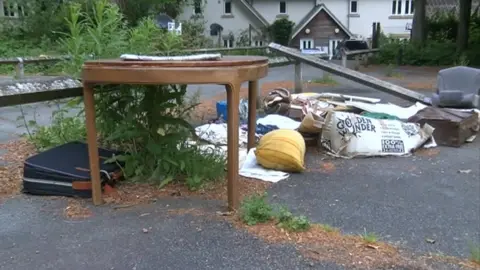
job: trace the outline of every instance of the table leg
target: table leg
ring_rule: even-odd
[[[91,179],[92,189],[92,197],[94,205],[99,205],[103,203],[102,196],[100,173],[99,164],[99,157],[97,143],[96,120],[95,109],[94,94],[94,90],[93,85],[87,84],[83,84],[83,91],[85,111],[86,120],[87,138]]]
[[[229,210],[233,211],[238,209],[239,205],[239,189],[238,182],[239,160],[239,98],[240,86],[239,82],[234,84],[226,85],[227,95],[227,128],[228,132],[227,147],[227,170],[227,184],[228,204]]]
[[[258,81],[249,81],[248,94],[248,108],[249,112],[248,113],[248,142],[247,146],[248,150],[249,150],[255,146],[255,142],[256,120],[256,110],[258,90]]]

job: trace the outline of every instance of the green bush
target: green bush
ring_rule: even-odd
[[[397,39],[382,38],[380,44],[380,52],[371,60],[376,63],[400,65],[414,65],[418,66],[423,65],[435,66],[450,65],[468,62],[469,65],[480,66],[480,52],[478,49],[480,46],[480,16],[477,12],[473,13],[471,19],[469,43],[469,49],[460,56],[457,52],[456,39],[458,23],[458,19],[456,15],[450,11],[446,13],[437,13],[427,19],[427,27],[428,39],[424,46],[406,41],[401,41]]]
[[[272,219],[274,215],[273,216],[273,211],[272,206],[267,203],[266,199],[267,195],[266,193],[261,195],[252,195],[244,199],[241,206],[240,211],[240,216],[244,223],[248,225],[255,225],[259,223],[264,223]]]
[[[291,232],[295,232],[306,231],[310,228],[311,225],[310,222],[306,216],[294,216],[287,208],[283,207],[282,206],[277,214],[278,224],[278,226],[287,230]]]
[[[271,37],[271,40],[281,45],[288,46],[294,25],[296,25],[291,21],[285,18],[281,18],[276,20],[273,24],[269,26],[268,31]]]
[[[184,181],[190,189],[197,189],[207,182],[222,179],[225,173],[225,156],[216,152],[207,153],[198,147],[186,143],[193,135],[193,129],[187,121],[192,111],[198,103],[194,100],[185,99],[187,85],[140,86],[120,85],[100,86],[96,96],[97,124],[101,144],[106,147],[112,147],[125,151],[126,155],[113,157],[109,162],[124,161],[125,165],[123,169],[125,177],[132,181],[155,183],[162,186],[173,181]],[[118,7],[107,0],[97,0],[88,12],[84,12],[80,4],[76,3],[69,5],[69,12],[66,20],[69,31],[63,34],[59,42],[63,51],[72,57],[60,64],[64,72],[73,76],[79,76],[83,62],[88,59],[119,57],[123,53],[151,53],[159,51],[167,55],[182,48],[183,41],[180,37],[157,28],[153,19],[145,18],[134,27],[130,27],[126,24]],[[77,130],[78,120],[67,118],[70,124],[65,125],[65,118],[56,116],[52,126],[41,128],[30,136],[31,140],[38,145],[40,149],[54,146],[64,142],[63,137],[49,134],[76,134],[75,140],[85,136],[84,131]],[[68,106],[75,106],[81,103],[81,98],[70,101]],[[80,117],[84,118],[82,111]]]

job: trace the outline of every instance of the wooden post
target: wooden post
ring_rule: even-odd
[[[358,55],[355,55],[355,63],[354,70],[358,71],[360,66],[360,57],[362,56]]]
[[[228,207],[231,212],[239,209],[239,187],[238,183],[239,161],[239,107],[240,91],[241,85],[237,83],[226,85],[227,95],[227,166],[227,187]]]
[[[429,102],[425,95],[419,93],[391,83],[366,74],[355,71],[310,55],[305,55],[300,53],[294,49],[279,45],[279,44],[272,43],[268,46],[273,50],[274,50],[285,55],[289,58],[323,70],[330,73],[347,79],[375,89],[398,97],[409,101],[418,102],[429,104]]]
[[[381,26],[380,22],[377,22],[376,31],[376,49],[380,47],[380,40],[381,30]]]
[[[89,158],[90,164],[90,169],[92,189],[92,197],[94,205],[99,205],[103,203],[102,195],[101,182],[99,162],[99,156],[97,144],[96,119],[95,109],[94,94],[94,89],[93,85],[88,84],[84,84],[83,88],[84,102],[84,107],[86,119],[87,138]]]
[[[17,57],[18,61],[16,68],[16,79],[20,79],[24,78],[24,62],[22,58],[21,57]]]
[[[248,138],[247,149],[249,150],[255,146],[255,138],[256,124],[256,120],[257,96],[259,92],[258,87],[258,81],[249,81],[248,88]]]
[[[346,53],[342,50],[341,52],[342,60],[342,66],[346,68],[347,68],[347,57]]]
[[[295,64],[295,93],[302,93],[303,91],[303,78],[302,73],[301,62],[300,61],[296,61]]]

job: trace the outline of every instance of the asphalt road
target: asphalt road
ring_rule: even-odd
[[[66,221],[61,212],[67,204],[64,199],[51,200],[38,197],[20,196],[0,203],[0,269],[209,269],[317,269],[334,270],[343,268],[336,265],[311,262],[303,258],[293,246],[268,244],[232,227],[229,223],[206,216],[168,214],[167,209],[196,207],[210,213],[221,210],[222,202],[187,199],[160,200],[153,204],[122,210],[114,210],[109,207],[94,208],[92,217],[82,221]],[[339,227],[343,232],[357,234],[365,231],[379,234],[382,240],[395,243],[419,254],[430,252],[456,256],[469,257],[469,243],[480,243],[480,140],[459,148],[438,147],[438,154],[428,156],[368,158],[347,160],[339,159],[332,160],[322,155],[308,153],[306,159],[308,171],[275,184],[269,192],[271,201],[285,204],[296,213],[306,215],[315,222],[324,223]],[[409,105],[403,101],[356,84],[339,80],[342,86],[329,89],[313,89],[317,91],[334,91],[366,96],[373,96],[402,105]],[[0,108],[2,139],[14,137],[22,130],[12,124],[18,115],[18,108]],[[268,80],[293,80],[293,67],[272,68]],[[321,71],[306,68],[304,75],[306,80],[321,76]],[[317,169],[322,162],[332,162],[335,169],[328,173]],[[41,105],[42,119],[47,123],[51,109]],[[206,99],[210,94],[213,90],[201,95]],[[434,244],[426,242],[426,238],[435,240]],[[150,228],[148,233],[143,233],[142,228]],[[459,170],[471,170],[460,174]]]

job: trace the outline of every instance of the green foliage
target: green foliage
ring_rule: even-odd
[[[66,26],[63,22],[63,19],[67,13],[66,6],[59,1],[35,0],[14,0],[18,5],[23,7],[25,14],[19,14],[19,19],[14,21],[15,23],[2,25],[7,25],[7,28],[3,28],[2,36],[6,35],[12,39],[35,41],[39,41],[46,38],[51,39],[55,39],[58,35],[58,31],[66,31]]]
[[[207,22],[202,16],[193,15],[188,21],[182,21],[182,35],[183,45],[186,49],[203,48],[208,48],[213,46],[212,42],[209,38],[205,36],[205,26]]]
[[[377,242],[378,241],[378,237],[375,233],[371,232],[367,232],[365,228],[364,231],[365,232],[361,235],[360,235],[363,240],[364,241],[369,244],[372,244]]]
[[[291,232],[295,232],[306,231],[311,227],[310,222],[306,216],[294,216],[287,208],[283,207],[281,207],[277,215],[278,222],[278,226],[287,230]]]
[[[476,244],[478,245],[471,244],[470,247],[470,259],[474,262],[480,264],[480,245]]]
[[[321,78],[317,78],[312,80],[311,82],[316,83],[330,85],[335,86],[333,85],[338,85],[338,82],[333,78],[331,74],[327,72],[323,72],[323,74]]]
[[[34,119],[28,122],[25,121],[25,116],[23,113],[18,120],[24,120],[23,125],[27,130],[28,139],[32,142],[39,151],[43,151],[53,147],[73,141],[84,141],[86,137],[86,130],[83,118],[76,116],[67,116],[68,110],[71,107],[67,104],[64,108],[60,108],[52,113],[52,124],[49,126],[42,126],[38,124],[34,115]]]
[[[329,232],[338,232],[339,230],[339,229],[330,225],[326,224],[321,224],[320,226],[324,231]]]
[[[273,215],[273,211],[272,206],[267,203],[266,199],[267,195],[266,193],[261,195],[255,194],[257,195],[252,195],[244,199],[241,206],[240,211],[240,216],[244,223],[248,225],[255,225],[259,223],[264,223],[272,219]]]
[[[291,21],[285,18],[279,18],[281,19],[277,19],[274,23],[270,25],[268,31],[270,35],[272,41],[281,45],[288,46],[291,36],[293,28],[295,24]]]
[[[401,65],[418,65],[438,66],[458,64],[461,63],[476,66],[480,65],[480,52],[478,48],[480,45],[480,17],[478,10],[472,14],[470,25],[469,42],[469,49],[465,52],[459,55],[457,52],[456,40],[458,23],[458,16],[453,12],[449,12],[437,13],[427,19],[427,28],[428,38],[425,46],[421,46],[412,42],[390,39],[382,35],[380,43],[380,51],[372,60],[377,63]]]
[[[429,66],[450,65],[458,59],[458,55],[456,53],[456,43],[444,41],[440,42],[431,40],[423,47],[417,44],[398,40],[390,40],[389,42],[382,45],[379,53],[375,57],[375,61],[383,64],[402,65],[425,65]]]
[[[184,181],[191,190],[200,189],[205,183],[224,178],[225,156],[217,151],[207,152],[194,145],[185,143],[193,134],[193,129],[187,121],[198,100],[186,100],[186,85],[146,86],[108,85],[99,87],[96,97],[97,123],[101,144],[106,147],[112,147],[125,151],[125,155],[113,157],[107,162],[124,162],[124,175],[128,180],[152,183],[162,186],[174,181]],[[80,3],[71,3],[68,8],[69,12],[66,21],[68,30],[59,41],[61,48],[72,58],[60,64],[66,73],[75,76],[79,76],[83,62],[88,59],[119,57],[123,53],[151,53],[159,51],[163,54],[171,54],[182,48],[183,40],[178,36],[159,29],[151,18],[141,19],[135,27],[128,27],[119,8],[107,0],[94,1],[88,13],[84,11]],[[85,139],[85,131],[78,128],[84,124],[77,118],[68,118],[57,112],[51,127],[38,127],[29,138],[42,149],[54,146],[70,140]],[[70,105],[75,106],[82,102],[80,98],[71,100]]]
[[[242,203],[240,210],[240,216],[243,222],[250,226],[260,223],[264,223],[276,218],[278,226],[289,231],[294,232],[307,231],[310,227],[310,222],[306,216],[295,216],[285,207],[280,207],[278,211],[274,211],[272,206],[266,201],[267,197],[267,193],[262,194],[255,194],[245,198]]]

